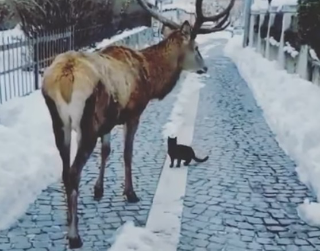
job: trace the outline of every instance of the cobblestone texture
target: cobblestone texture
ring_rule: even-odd
[[[166,155],[166,145],[162,135],[162,127],[167,121],[172,109],[178,87],[164,100],[160,102],[156,101],[149,104],[142,117],[135,141],[133,159],[133,181],[135,190],[141,201],[136,204],[126,203],[122,195],[124,184],[123,152],[123,136],[122,129],[115,128],[111,142],[112,152],[106,169],[103,199],[99,202],[93,201],[93,187],[98,176],[100,161],[100,144],[95,150],[82,173],[79,204],[79,229],[84,243],[83,248],[77,250],[93,251],[100,250],[106,251],[110,245],[112,236],[117,228],[127,221],[133,220],[136,225],[145,225],[161,171]],[[30,207],[26,214],[9,230],[0,231],[0,251],[63,251],[67,250],[66,230],[66,205],[62,183],[58,182],[46,189]]]
[[[278,250],[296,251],[320,250],[320,229],[308,226],[299,219],[295,208],[306,197],[312,196],[304,185],[300,183],[295,172],[295,165],[277,144],[274,136],[265,122],[261,109],[257,107],[256,103],[248,86],[240,76],[235,65],[227,58],[222,55],[222,45],[209,51],[216,56],[206,59],[210,66],[209,71],[211,77],[206,80],[206,86],[201,90],[201,94],[193,143],[194,149],[204,155],[208,152],[210,156],[207,162],[189,167],[187,188],[185,197],[179,251],[198,251],[202,250],[217,251]]]

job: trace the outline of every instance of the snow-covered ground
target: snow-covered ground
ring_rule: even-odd
[[[296,170],[301,181],[314,191],[317,197],[318,202],[320,202],[320,123],[318,112],[320,105],[320,87],[302,79],[295,75],[290,75],[284,70],[279,70],[275,62],[268,61],[259,54],[255,52],[253,48],[242,48],[242,36],[235,36],[230,40],[225,49],[225,53],[235,62],[242,76],[251,88],[259,106],[263,109],[266,120],[272,130],[275,134],[277,140],[286,153],[296,162],[297,166]],[[320,203],[309,203],[307,198],[305,203],[298,207],[298,212],[301,218],[310,224],[320,225]]]

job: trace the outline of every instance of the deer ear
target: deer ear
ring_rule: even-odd
[[[191,35],[192,29],[190,23],[186,20],[181,26],[180,30],[184,35],[189,36]]]

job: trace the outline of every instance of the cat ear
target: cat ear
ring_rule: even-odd
[[[176,139],[177,139],[177,137],[173,138]]]

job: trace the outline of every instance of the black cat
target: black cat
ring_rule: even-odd
[[[192,159],[193,159],[197,162],[203,162],[207,160],[209,156],[205,157],[204,159],[200,159],[196,157],[194,150],[189,146],[178,144],[177,143],[177,137],[173,138],[168,137],[167,144],[168,142],[168,155],[170,156],[171,162],[170,167],[172,168],[174,164],[174,160],[177,159],[177,166],[175,167],[180,167],[181,161],[181,160],[185,160],[184,164],[185,166],[189,165]]]

